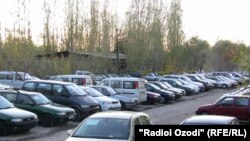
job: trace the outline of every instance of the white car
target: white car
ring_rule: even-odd
[[[121,110],[121,104],[119,100],[105,96],[101,93],[95,89],[90,87],[81,87],[85,92],[91,96],[98,102],[100,107],[99,106],[100,111],[115,110]]]
[[[99,112],[92,115],[88,117],[80,123],[76,129],[72,130],[68,130],[67,134],[70,136],[65,140],[68,141],[134,141],[135,135],[134,136],[135,125],[150,125],[151,123],[150,117],[145,113],[140,112],[124,111],[106,111],[104,112]]]

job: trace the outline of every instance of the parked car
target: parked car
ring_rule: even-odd
[[[1,84],[0,82],[0,89],[14,89],[13,86],[8,85],[4,84]]]
[[[151,104],[158,103],[164,103],[164,101],[165,101],[163,97],[158,93],[147,91],[146,90],[147,96],[147,103]]]
[[[102,112],[96,113],[90,116],[80,123],[76,129],[72,130],[70,130],[66,133],[70,136],[65,140],[68,141],[91,140],[96,141],[112,141],[110,140],[119,141],[134,141],[135,135],[134,136],[135,125],[151,125],[151,120],[149,116],[145,113],[140,112],[122,111],[104,111],[106,112]]]
[[[17,108],[7,100],[4,97],[0,96],[0,136],[2,136],[12,132],[23,132],[28,131],[33,128],[37,126],[39,119],[38,121],[37,115],[31,112],[23,110]]]
[[[184,89],[186,91],[186,95],[188,95],[195,94],[199,92],[199,89],[198,88],[196,89],[193,87],[188,86],[184,85],[177,80],[178,79],[166,78],[161,78],[160,81],[165,82],[166,82],[172,86],[176,88]]]
[[[158,81],[160,77],[157,73],[148,73],[145,77],[144,75],[144,79],[146,79],[148,81]]]
[[[44,95],[48,98],[55,103],[56,103],[70,107],[74,109],[76,113],[76,117],[72,120],[76,121],[80,121],[79,120],[99,111],[99,105],[97,101],[92,97],[90,96],[84,91],[75,84],[73,83],[59,81],[45,80],[33,80],[31,81],[25,81],[22,87],[22,90],[33,91],[42,93]]]
[[[119,101],[119,100],[108,97],[104,95],[95,89],[90,87],[82,87],[83,90],[88,94],[94,98],[99,104],[99,109],[100,111],[115,110],[119,110],[121,109],[121,105]]]
[[[34,113],[38,116],[40,125],[47,127],[53,126],[53,125],[65,123],[74,118],[75,114],[75,113],[74,109],[68,107],[57,105],[53,103],[43,95],[41,93],[24,91],[18,90],[19,91],[13,90],[0,90],[0,95],[4,97],[11,102],[18,108],[29,111]]]
[[[139,104],[139,100],[138,98],[134,98],[126,97],[122,95],[113,88],[109,86],[101,86],[97,85],[99,86],[93,86],[91,87],[97,90],[102,93],[102,94],[116,99],[120,101],[121,105],[121,110],[123,110],[133,108],[138,106]]]
[[[175,99],[180,99],[182,96],[182,92],[178,90],[170,88],[169,88],[165,85],[161,83],[163,82],[157,81],[152,81],[148,83],[151,83],[157,86],[162,89],[173,92],[175,95]]]
[[[147,98],[145,84],[145,79],[140,78],[136,78],[130,77],[132,78],[114,77],[116,78],[109,78],[102,80],[103,81],[99,83],[99,85],[104,86],[108,86],[112,87],[118,91],[121,95],[132,98],[138,98],[140,103],[148,101],[147,100]]]
[[[15,89],[20,89],[24,81],[28,80],[32,80],[33,79],[30,74],[29,74],[25,72],[8,71],[7,71],[0,71],[0,83],[12,86]]]
[[[162,103],[166,103],[170,101],[174,101],[175,99],[175,94],[172,92],[164,90],[155,85],[150,83],[146,83],[146,90],[152,92],[159,93],[164,100],[159,101]]]
[[[50,79],[51,80],[62,81],[66,82],[70,82],[74,83],[79,86],[87,86],[92,85],[92,80],[91,76],[87,75],[57,75]]]
[[[223,96],[219,98],[216,102],[212,104],[204,105],[198,108],[198,109],[196,112],[197,115],[202,114],[208,114],[219,115],[232,116],[237,118],[242,121],[245,121],[250,122],[250,98],[249,96],[237,95],[223,95]]]
[[[192,116],[187,118],[180,123],[180,125],[239,125],[239,120],[235,117],[229,116],[213,115],[200,115],[196,116]]]

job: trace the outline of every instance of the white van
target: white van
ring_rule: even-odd
[[[90,76],[88,75],[56,75],[58,76],[54,76],[50,79],[52,80],[61,81],[74,83],[79,86],[91,86],[92,84],[92,80]]]
[[[15,89],[20,89],[22,85],[25,80],[31,80],[33,79],[31,75],[27,73],[23,72],[9,71],[0,71],[0,83],[3,84],[9,85],[13,87]]]
[[[132,78],[134,77],[126,78],[120,77],[117,77],[113,78],[108,78],[103,80],[98,84],[100,85],[109,86],[117,90],[121,95],[132,98],[138,98],[141,104],[142,101],[143,102],[147,101],[147,97],[145,85],[145,79],[139,78]]]

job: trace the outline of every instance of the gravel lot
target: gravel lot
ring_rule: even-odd
[[[143,105],[134,110],[137,111],[142,111],[150,115],[151,118],[153,122],[153,124],[160,124],[169,125],[178,124],[183,120],[188,117],[195,114],[195,110],[201,105],[211,103],[215,101],[218,98],[225,93],[234,91],[237,89],[231,89],[227,90],[221,89],[213,89],[209,91],[201,93],[197,95],[189,96],[184,96],[181,100],[167,104],[163,105],[164,104],[148,105]],[[51,141],[55,140],[60,141],[64,141],[67,137],[66,133],[68,129],[72,129],[78,125],[78,123],[70,122],[65,125],[60,126],[56,127],[48,128],[41,127],[39,126],[30,131],[26,133],[9,135],[5,137],[0,137],[0,141]]]

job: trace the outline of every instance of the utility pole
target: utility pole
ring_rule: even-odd
[[[116,29],[116,73],[118,77],[120,72],[119,58],[119,51],[118,38],[118,29]]]

